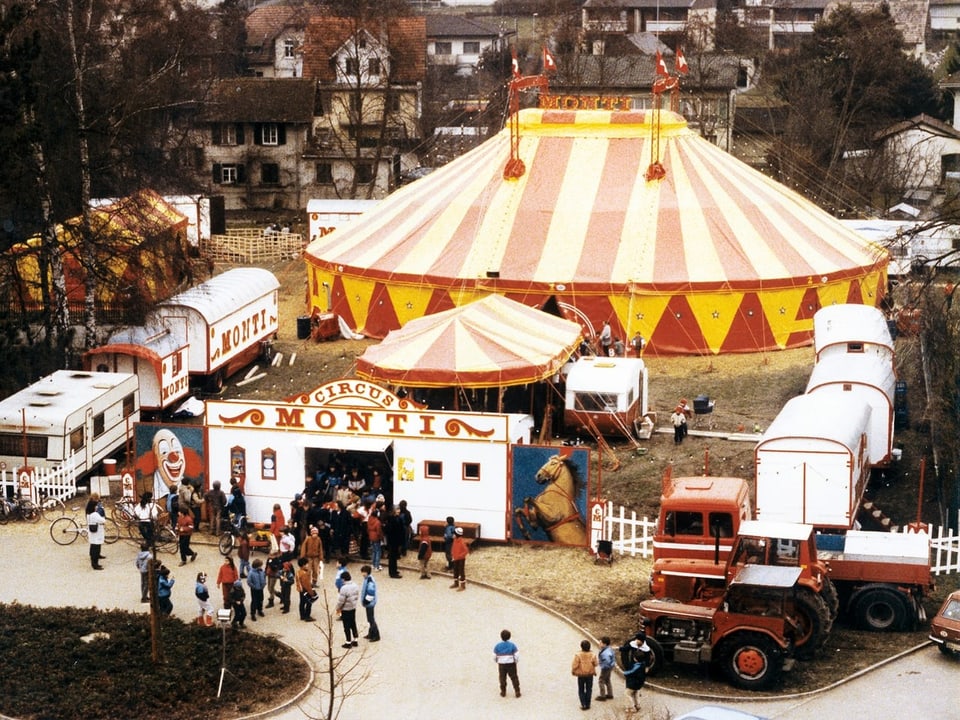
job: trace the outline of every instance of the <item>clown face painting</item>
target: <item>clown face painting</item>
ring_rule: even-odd
[[[202,429],[197,427],[176,427],[141,424],[136,427],[137,465],[140,491],[152,491],[155,501],[163,503],[163,498],[176,493],[181,484],[186,480],[202,488],[204,478],[202,453],[203,444]]]
[[[162,429],[157,431],[153,438],[152,446],[156,467],[154,474],[154,498],[158,500],[170,493],[176,492],[184,477],[185,469],[185,460],[183,448],[180,440],[171,430]]]

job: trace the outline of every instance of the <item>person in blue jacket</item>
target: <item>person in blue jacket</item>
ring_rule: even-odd
[[[360,568],[363,579],[360,591],[360,595],[361,605],[364,607],[369,627],[368,633],[363,637],[371,642],[376,642],[380,640],[380,632],[375,617],[375,608],[378,599],[376,583],[371,573],[371,565],[364,565]]]

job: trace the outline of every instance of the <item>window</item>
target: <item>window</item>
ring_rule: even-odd
[[[102,435],[105,429],[105,418],[103,412],[96,414],[93,418],[93,437],[95,439]]]
[[[47,438],[42,436],[28,435],[24,436],[18,433],[1,433],[0,438],[0,455],[18,457],[22,458],[25,452],[28,457],[46,458],[48,445]]]
[[[131,393],[124,397],[122,404],[122,413],[124,418],[129,417],[135,413],[138,408],[135,402],[135,393]],[[176,357],[180,358],[179,352]]]
[[[864,347],[863,343],[859,342],[851,342],[847,344],[847,353],[864,353]]]
[[[370,58],[368,61],[368,76],[379,76],[381,73],[381,64],[379,59],[375,58]]]
[[[244,166],[237,164],[214,164],[213,181],[218,184],[235,184],[245,182]]]
[[[296,46],[294,38],[285,38],[283,46],[283,56],[286,58],[293,58],[295,54],[295,48]]]
[[[480,481],[480,463],[465,462],[463,465],[463,480],[468,481]]]
[[[374,166],[372,162],[362,162],[357,165],[355,170],[357,183],[362,184],[368,184],[374,181]]]
[[[574,404],[575,410],[586,412],[612,412],[617,410],[617,395],[614,393],[575,393]]]
[[[452,55],[452,42],[445,42],[437,41],[434,46],[436,55]]]
[[[480,54],[480,41],[463,41],[463,54]]]
[[[344,71],[346,75],[359,76],[359,60],[356,58],[345,58]]]
[[[425,461],[425,478],[439,479],[442,478],[442,471],[443,463],[440,461]]]
[[[279,165],[275,163],[263,163],[261,166],[261,185],[278,185],[280,181],[279,172]]]
[[[333,180],[332,163],[328,162],[321,162],[316,164],[316,184],[333,184]]]
[[[241,145],[244,143],[243,124],[222,123],[212,125],[212,143],[215,145],[223,145],[230,146]]]
[[[81,426],[70,432],[70,450],[73,452],[79,452],[85,445],[85,434],[84,427]]]
[[[280,144],[279,139],[279,134],[278,125],[274,123],[267,123],[260,126],[260,141],[262,145],[276,145]]]
[[[666,535],[703,535],[703,516],[701,512],[680,511],[667,513],[662,530]]]
[[[385,102],[387,111],[390,112],[399,112],[401,108],[400,97],[397,93],[392,92],[387,94]]]

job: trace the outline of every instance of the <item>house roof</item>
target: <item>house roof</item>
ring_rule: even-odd
[[[621,8],[626,9],[649,8],[687,8],[692,9],[715,8],[717,4],[716,0],[587,0],[583,4],[583,8]]]
[[[559,61],[560,69],[555,80],[551,79],[551,85],[566,87],[650,88],[656,79],[654,56],[648,53],[622,56],[578,55],[574,65]],[[694,56],[687,56],[689,74],[681,78],[680,84],[681,90],[696,86],[729,89],[736,85],[740,62],[735,58],[720,54],[703,56],[703,62],[697,61]]]
[[[426,34],[427,38],[444,37],[486,37],[495,38],[501,36],[506,37],[515,33],[512,29],[501,28],[498,24],[488,23],[463,16],[434,14],[426,16]]]
[[[279,4],[275,5],[256,7],[245,20],[247,55],[252,60],[272,60],[273,43],[280,34],[289,29],[304,30],[310,17],[320,14],[320,9],[312,6],[294,6]]]
[[[881,140],[912,129],[925,129],[931,134],[960,139],[960,131],[947,123],[925,114],[920,114],[906,120],[890,125],[877,133],[874,139]]]
[[[426,73],[426,22],[424,16],[409,16],[389,19],[385,23],[378,21],[364,23],[362,28],[376,38],[385,38],[384,42],[389,51],[393,66],[391,81],[403,83],[422,81]],[[319,16],[310,19],[306,29],[304,48],[304,76],[330,83],[336,79],[336,71],[331,61],[339,49],[358,29],[355,19],[329,16]]]
[[[208,122],[269,122],[308,123],[313,119],[316,88],[313,80],[301,78],[233,78],[223,80],[215,85],[212,94],[201,115],[201,119]]]

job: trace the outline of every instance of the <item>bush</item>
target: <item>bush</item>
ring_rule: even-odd
[[[222,652],[222,632],[216,628],[202,628],[174,619],[163,619],[161,627],[162,663],[151,662],[150,616],[119,611],[106,611],[95,608],[38,608],[16,604],[0,606],[0,677],[4,677],[4,689],[0,696],[0,714],[31,720],[71,719],[104,720],[133,716],[142,720],[186,720],[228,718],[276,705],[302,688],[309,678],[309,669],[299,654],[272,638],[250,633],[226,631],[227,674],[221,698],[217,698]],[[80,639],[93,633],[106,633],[106,637],[85,642]]]

